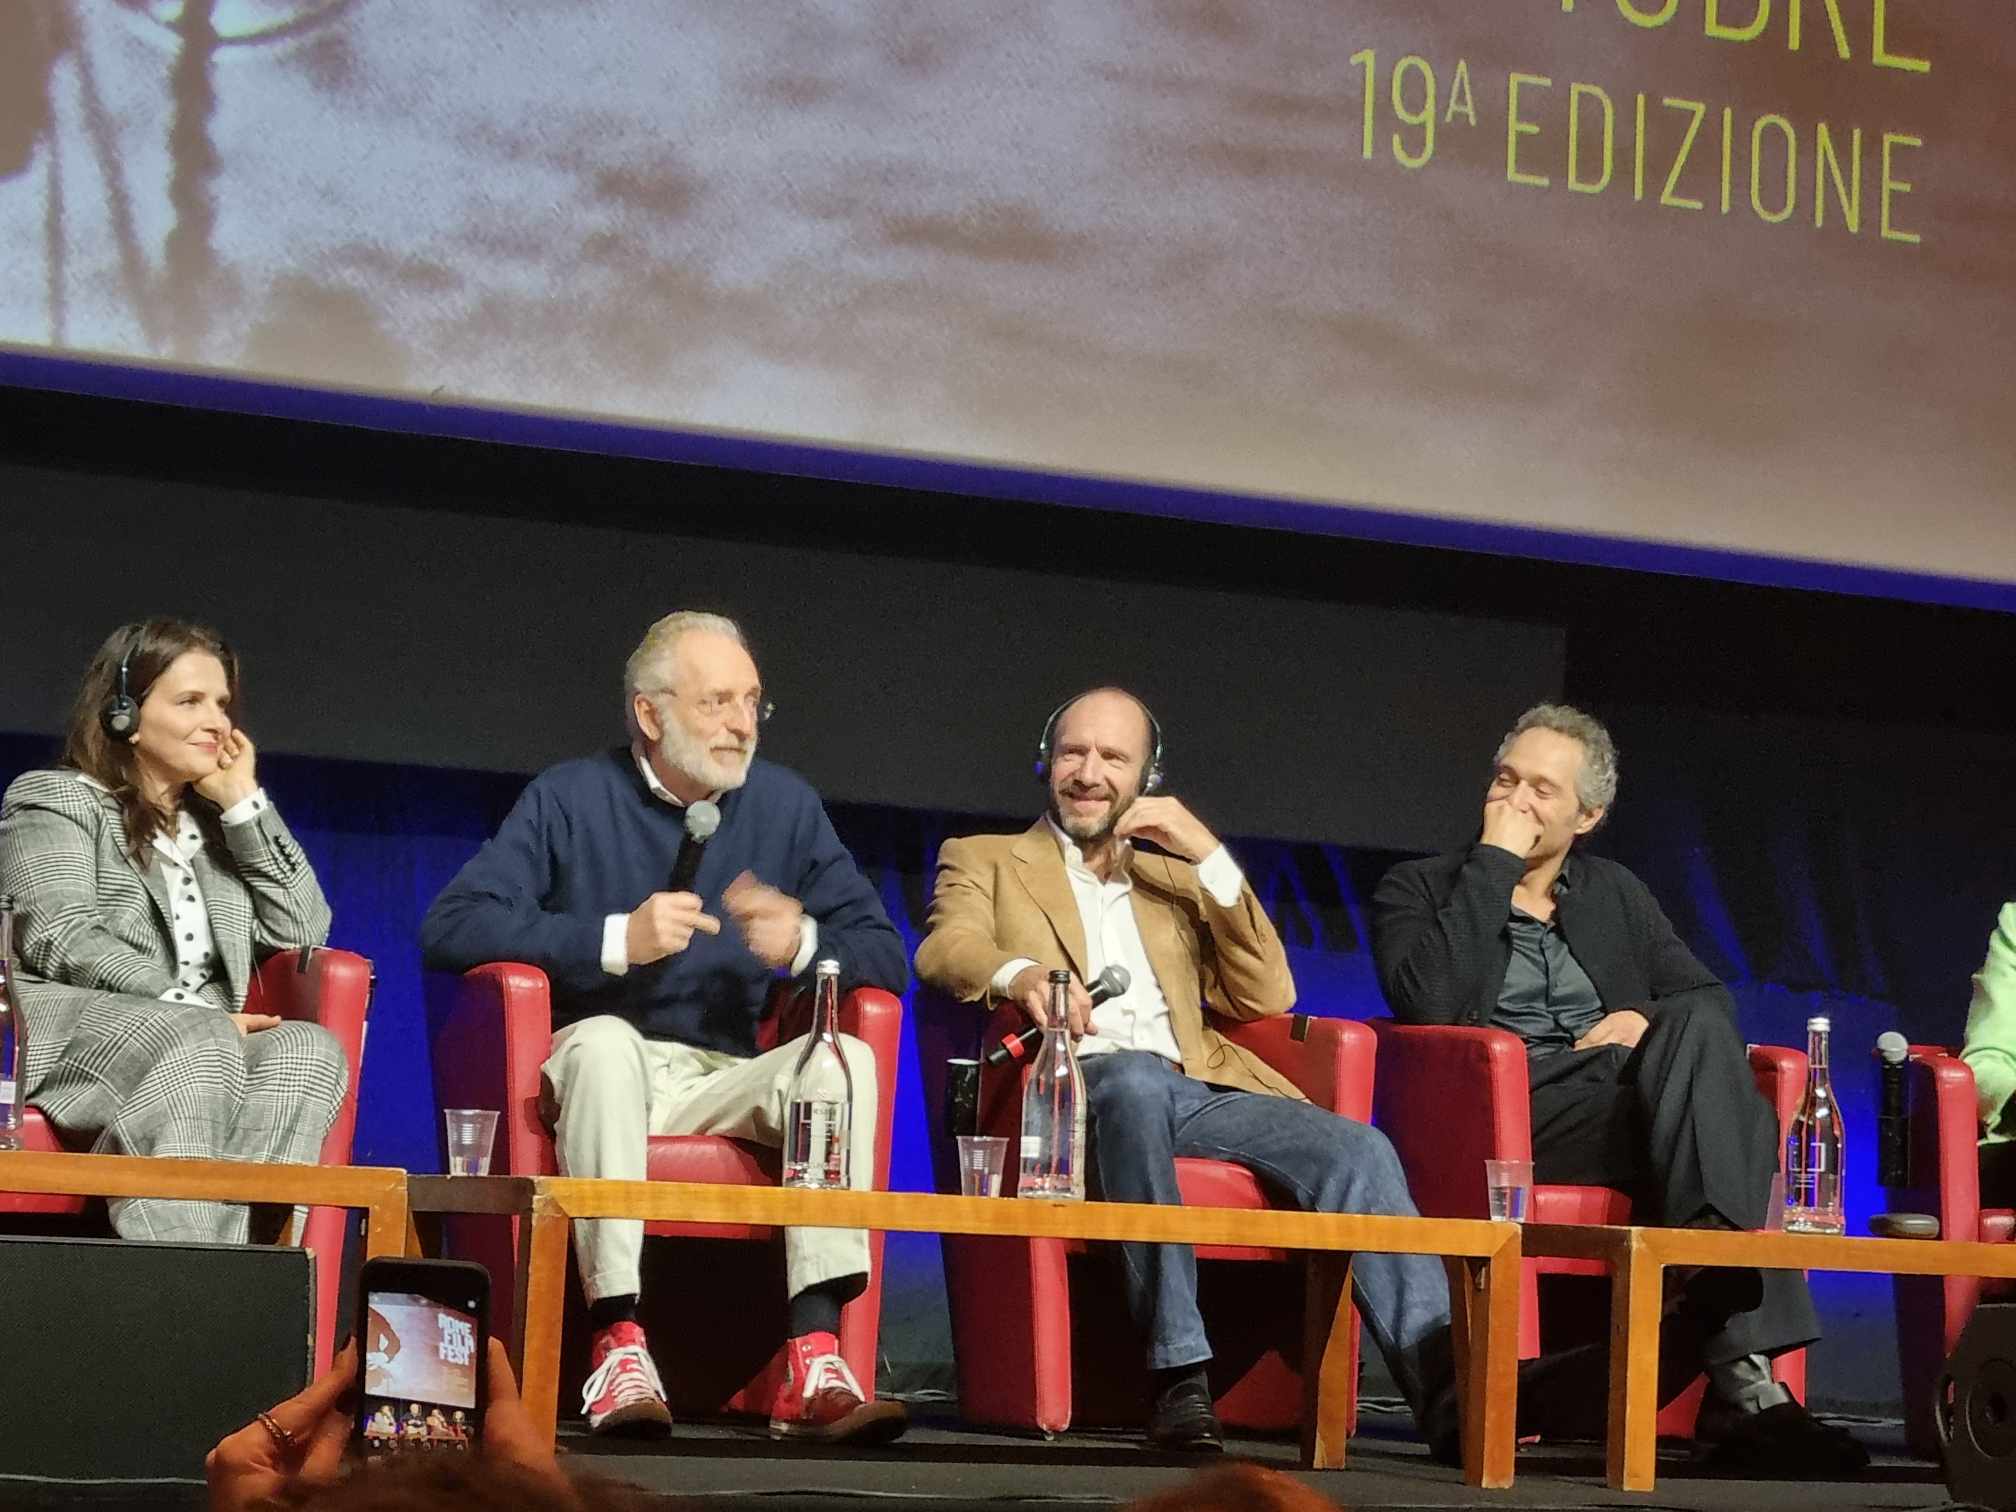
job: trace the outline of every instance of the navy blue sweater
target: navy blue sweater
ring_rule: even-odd
[[[421,942],[427,967],[460,972],[490,961],[524,961],[543,968],[551,980],[556,1025],[599,1014],[619,1014],[648,1035],[743,1055],[756,1054],[756,1027],[775,974],[746,950],[721,903],[724,888],[744,870],[797,899],[818,925],[817,957],[839,958],[842,990],[866,984],[901,993],[909,983],[906,951],[875,893],[837,837],[815,791],[796,774],[758,758],[744,785],[720,798],[721,825],[705,850],[694,889],[724,926],[718,937],[697,932],[687,950],[616,977],[602,970],[601,947],[606,916],[629,913],[650,894],[665,890],[683,834],[683,812],[650,793],[627,747],[555,766],[533,779],[499,830],[435,900],[422,923]]]

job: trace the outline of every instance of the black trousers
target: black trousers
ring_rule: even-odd
[[[1674,1226],[1763,1227],[1778,1156],[1777,1116],[1755,1087],[1744,1044],[1729,1016],[1718,1009],[1675,1006],[1658,1013],[1635,1050],[1616,1045],[1556,1054],[1529,1062],[1534,1174],[1537,1183],[1612,1186],[1628,1192],[1642,1221]],[[1764,1270],[1761,1305],[1731,1316],[1701,1343],[1702,1362],[1721,1363],[1754,1353],[1770,1356],[1812,1343],[1820,1334],[1805,1277],[1800,1272]]]
[[[1979,1205],[1984,1208],[2016,1208],[2016,1141],[1979,1144]]]

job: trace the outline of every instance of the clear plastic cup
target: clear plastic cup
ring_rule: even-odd
[[[1523,1222],[1527,1214],[1532,1182],[1532,1162],[1520,1160],[1485,1160],[1485,1175],[1490,1216],[1493,1220]]]
[[[476,1109],[444,1109],[448,1175],[478,1176],[488,1175],[498,1118],[496,1111]]]
[[[1009,1140],[1004,1136],[958,1135],[958,1141],[961,1191],[963,1195],[992,1197],[1002,1195],[1006,1151]]]

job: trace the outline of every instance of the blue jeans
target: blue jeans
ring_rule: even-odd
[[[1385,1136],[1370,1126],[1286,1097],[1223,1089],[1194,1079],[1156,1054],[1130,1051],[1091,1055],[1081,1063],[1088,1094],[1090,1159],[1103,1197],[1116,1201],[1180,1204],[1174,1161],[1177,1156],[1220,1159],[1252,1170],[1267,1187],[1308,1211],[1416,1216],[1398,1159]],[[1453,1378],[1448,1282],[1442,1261],[1434,1257],[1367,1253],[1354,1256],[1351,1279],[1359,1312],[1401,1390],[1417,1413]],[[1191,1246],[1122,1243],[1126,1290],[1132,1315],[1149,1337],[1148,1364],[1153,1370],[1189,1366],[1210,1360],[1211,1350],[1197,1305],[1196,1261]]]

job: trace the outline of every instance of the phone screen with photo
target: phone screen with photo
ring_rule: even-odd
[[[408,1292],[367,1290],[361,1339],[363,1378],[358,1410],[358,1438],[366,1456],[468,1450],[476,1440],[479,1424],[478,1410],[480,1327],[474,1298],[465,1309],[431,1297]]]

